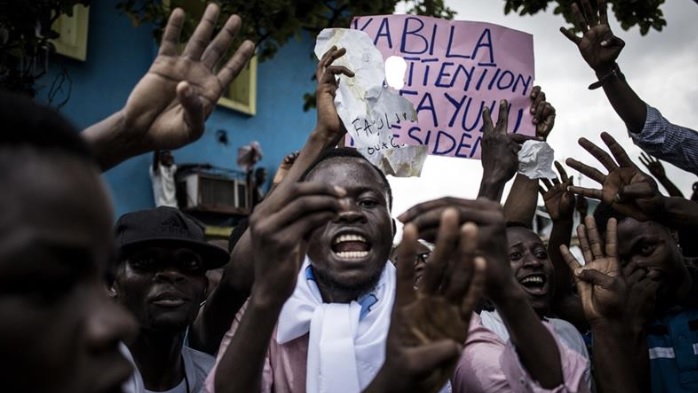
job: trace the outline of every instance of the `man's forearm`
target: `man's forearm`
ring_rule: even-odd
[[[604,83],[603,88],[608,99],[615,111],[621,118],[630,132],[637,133],[641,132],[644,127],[647,115],[647,110],[646,103],[637,95],[624,78],[614,77]],[[601,77],[611,72],[612,68],[596,70],[597,77]]]
[[[103,120],[89,127],[82,132],[83,137],[91,147],[97,162],[104,172],[108,170],[129,158],[145,152],[138,150],[132,142],[124,138],[126,125],[125,120],[121,111],[115,113]]]
[[[651,385],[649,375],[649,359],[643,333],[622,322],[614,322],[603,321],[592,324],[594,372],[598,391],[602,393],[606,392],[631,393],[650,390]]]
[[[558,316],[570,322],[576,327],[582,331],[589,326],[584,315],[581,300],[574,292],[572,286],[572,273],[565,261],[560,251],[560,245],[565,245],[569,247],[574,224],[572,218],[553,221],[553,225],[548,244],[548,253],[554,268],[554,297],[552,303],[553,312]]]
[[[674,228],[693,229],[698,228],[698,203],[684,198],[676,197],[665,197],[663,200],[663,207],[660,211],[656,212],[656,217],[654,219],[668,227]]]
[[[667,191],[668,195],[672,197],[677,197],[684,198],[683,194],[676,185],[672,182],[666,177],[658,177],[657,179]]]
[[[544,326],[539,317],[534,311],[521,289],[512,287],[508,294],[504,294],[501,298],[493,299],[496,307],[506,326],[513,344],[516,348],[521,363],[531,376],[535,380],[544,388],[549,389],[559,386],[564,383],[560,354],[557,344],[550,331]],[[518,284],[512,281],[512,286]]]
[[[202,310],[194,323],[190,332],[189,341],[189,345],[193,348],[212,355],[218,351],[222,339],[231,326],[237,313],[244,304],[249,295],[249,291],[239,291],[230,285],[219,286],[209,296]]]
[[[555,288],[555,294],[556,298],[562,298],[572,293],[572,274],[560,251],[560,246],[565,245],[569,247],[571,240],[571,236],[574,224],[572,219],[554,220],[548,244],[548,250],[549,256],[554,268]]]
[[[488,199],[500,203],[506,181],[502,181],[492,180],[491,176],[483,174],[478,195],[478,199],[483,197]]]
[[[250,299],[248,306],[232,339],[217,367],[214,381],[216,393],[255,392],[260,390],[264,363],[272,333],[284,302],[271,302],[261,301],[253,294]]]
[[[521,174],[517,174],[513,184],[503,208],[504,215],[507,222],[513,222],[525,225],[526,227],[530,228],[534,217],[538,198],[538,179],[531,179],[526,176]]]

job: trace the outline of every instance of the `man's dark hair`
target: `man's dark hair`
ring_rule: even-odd
[[[600,235],[606,234],[608,219],[615,218],[618,224],[619,224],[629,216],[627,216],[618,212],[609,205],[604,203],[600,203],[596,208],[593,215],[596,222],[597,228]]]
[[[299,181],[304,181],[320,163],[329,159],[346,157],[359,159],[364,161],[367,163],[378,173],[384,184],[384,188],[388,196],[388,209],[391,210],[393,201],[392,189],[385,174],[376,166],[374,165],[360,153],[356,149],[347,147],[341,147],[337,148],[325,150],[318,158],[315,162],[311,164],[301,176]]]
[[[2,129],[0,133],[0,147],[13,147],[30,146],[41,149],[62,151],[87,161],[94,161],[89,148],[75,127],[53,109],[36,104],[30,98],[0,91],[0,122]]]

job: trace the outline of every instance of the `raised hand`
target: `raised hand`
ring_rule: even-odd
[[[501,181],[506,182],[514,176],[518,168],[518,153],[521,148],[520,143],[532,138],[517,134],[507,134],[507,129],[510,104],[505,100],[501,100],[499,106],[499,112],[496,124],[493,124],[489,108],[486,106],[483,110],[482,146],[481,161],[483,168],[483,178],[494,179],[493,181]]]
[[[467,336],[471,315],[480,298],[484,284],[485,259],[475,256],[479,228],[471,223],[459,226],[458,212],[454,209],[446,209],[441,216],[438,240],[426,266],[422,284],[418,290],[414,290],[414,264],[419,233],[415,225],[409,224],[404,228],[402,241],[398,250],[397,267],[397,291],[386,348],[386,360],[376,379],[366,391],[371,392],[437,392],[443,387],[452,374]]]
[[[643,152],[642,152],[638,159],[645,165],[651,174],[657,178],[660,179],[666,178],[666,174],[663,166],[661,162],[655,158]]]
[[[571,253],[566,245],[561,245],[560,250],[570,270],[574,272],[575,280],[587,321],[591,324],[605,320],[614,319],[623,319],[627,298],[627,286],[623,278],[617,252],[617,222],[613,217],[608,221],[605,246],[602,242],[593,216],[586,216],[584,224],[578,226],[577,231],[585,265],[580,264]]]
[[[455,209],[458,213],[459,225],[473,221],[478,227],[478,241],[477,250],[479,254],[484,256],[488,264],[486,272],[486,295],[494,300],[509,294],[510,290],[519,288],[514,279],[507,253],[506,240],[506,228],[504,216],[500,204],[484,198],[473,200],[468,200],[450,197],[445,197],[416,205],[398,217],[402,223],[415,225],[419,231],[420,238],[430,242],[438,241],[437,233],[440,229],[442,215],[446,209]]]
[[[230,17],[218,35],[212,41],[211,37],[219,15],[219,7],[215,4],[209,4],[197,28],[181,54],[178,50],[180,33],[184,24],[185,15],[181,9],[175,9],[172,13],[164,32],[159,51],[149,70],[132,91],[122,112],[125,124],[124,131],[128,133],[125,137],[136,151],[142,152],[159,149],[173,149],[181,147],[199,138],[204,130],[204,123],[224,91],[244,67],[253,54],[254,44],[248,40],[244,42],[227,62],[219,66],[240,28],[241,20],[236,14]]]
[[[572,220],[575,207],[575,195],[568,189],[572,184],[572,177],[568,177],[567,173],[559,162],[555,160],[555,166],[561,179],[555,178],[551,180],[544,178],[541,181],[545,187],[539,186],[539,190],[543,198],[546,208],[552,221],[567,220]]]
[[[343,66],[332,65],[335,60],[341,57],[346,53],[346,48],[339,49],[334,45],[323,55],[318,64],[316,70],[317,87],[316,92],[317,120],[317,128],[327,138],[338,141],[347,132],[337,113],[334,101],[339,82],[338,76],[343,75],[349,77],[353,77],[355,73]]]
[[[542,140],[546,140],[554,126],[556,115],[555,108],[550,103],[546,101],[546,94],[542,91],[540,86],[534,86],[530,94],[531,104],[530,111],[533,116],[533,123],[536,127],[536,136]]]
[[[250,230],[254,252],[255,283],[253,293],[257,301],[266,304],[282,304],[294,290],[298,273],[306,254],[308,237],[314,229],[335,218],[340,210],[340,199],[347,193],[343,189],[325,184],[309,182],[299,182],[283,192],[285,197],[283,203],[272,203],[264,209],[256,209],[250,218]]]
[[[596,14],[593,10],[588,0],[582,0],[583,14],[576,3],[571,4],[576,23],[576,27],[582,32],[582,36],[579,37],[569,30],[561,26],[560,30],[569,40],[576,44],[583,58],[594,71],[598,74],[605,74],[612,70],[619,55],[625,45],[624,41],[613,34],[608,22],[606,1],[602,0],[598,0],[598,19]]]
[[[570,158],[566,160],[567,165],[601,184],[602,189],[592,189],[574,186],[568,188],[573,192],[583,196],[601,200],[622,214],[629,216],[642,221],[646,221],[661,210],[663,205],[663,199],[657,188],[655,181],[649,176],[641,171],[630,159],[625,151],[612,136],[604,132],[600,136],[613,155],[613,157],[585,138],[580,138],[579,144],[595,157],[609,172],[607,175],[592,167]]]

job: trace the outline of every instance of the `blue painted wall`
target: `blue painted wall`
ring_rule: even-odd
[[[258,166],[265,167],[271,179],[276,168],[286,154],[301,147],[315,123],[315,111],[302,112],[302,95],[315,89],[311,77],[316,64],[310,55],[313,44],[311,38],[305,37],[283,47],[272,60],[260,64],[258,70],[257,115],[252,117],[224,108],[217,108],[208,120],[205,133],[197,142],[174,152],[177,163],[209,163],[216,166],[236,169],[237,148],[256,140],[260,142],[265,157]],[[73,82],[70,100],[60,111],[81,128],[97,122],[122,107],[131,89],[148,69],[156,52],[151,28],[147,26],[134,28],[127,17],[116,10],[116,0],[92,1],[90,12],[87,62],[80,62],[58,56],[52,58],[50,71],[40,82],[44,87],[39,93],[39,100],[46,100],[49,87],[58,75],[65,70]],[[154,206],[148,168],[152,160],[151,155],[143,155],[130,160],[104,174],[113,195],[116,216],[131,211]],[[215,135],[218,130],[227,130],[229,142],[227,146],[217,143]]]

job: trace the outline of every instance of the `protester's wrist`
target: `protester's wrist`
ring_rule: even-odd
[[[598,318],[589,321],[589,325],[594,336],[597,337],[600,335],[606,335],[610,337],[621,338],[627,338],[631,335],[638,334],[642,329],[642,325],[636,321],[632,322],[626,320],[622,318],[609,318],[604,317]]]
[[[614,60],[613,62],[602,64],[595,67],[593,67],[593,69],[597,77],[600,77],[607,74],[613,70],[614,69],[619,67],[617,63]]]
[[[331,144],[335,141],[341,138],[341,131],[334,131],[327,127],[321,124],[317,124],[315,128],[311,133],[310,138],[318,142],[325,144]]]
[[[604,86],[610,83],[613,83],[614,80],[624,80],[625,78],[624,74],[621,71],[617,63],[613,63],[611,67],[609,68],[604,67],[600,68],[596,71],[597,81],[590,84],[588,87],[589,90],[593,90]]]
[[[289,296],[283,296],[274,285],[266,285],[262,282],[255,282],[252,288],[250,299],[250,305],[263,310],[280,310]]]

